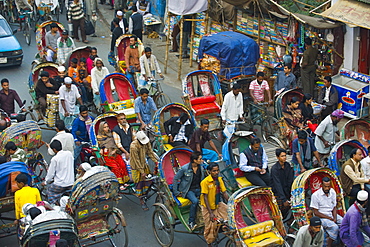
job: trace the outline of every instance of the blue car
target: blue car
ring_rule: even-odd
[[[9,25],[4,17],[0,15],[0,67],[15,65],[21,65],[23,58],[23,53],[22,48],[14,34],[16,31],[13,32]]]

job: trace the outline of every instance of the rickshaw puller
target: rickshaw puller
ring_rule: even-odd
[[[313,216],[310,220],[310,224],[301,227],[298,232],[296,238],[294,242],[293,247],[321,247],[323,246],[324,238],[324,232],[322,228],[322,223],[319,217]]]
[[[135,113],[137,116],[138,120],[141,124],[141,130],[145,130],[147,126],[151,123],[152,117],[152,112],[158,111],[157,110],[157,108],[155,104],[153,99],[149,96],[149,92],[147,88],[141,88],[139,94],[141,95],[135,99],[134,104]]]

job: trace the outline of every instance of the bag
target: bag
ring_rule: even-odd
[[[95,33],[95,29],[91,21],[88,21],[86,18],[85,21],[85,31],[86,35],[91,35]]]

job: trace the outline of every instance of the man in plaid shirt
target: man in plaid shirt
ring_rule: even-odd
[[[57,43],[57,62],[61,65],[65,66],[66,61],[68,54],[76,48],[76,47],[72,38],[69,37],[68,32],[67,30],[64,30],[61,37],[58,38]]]

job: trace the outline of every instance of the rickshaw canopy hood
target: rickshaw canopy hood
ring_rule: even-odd
[[[260,57],[258,44],[251,38],[243,34],[231,31],[227,31],[205,36],[201,39],[199,47],[198,55],[200,59],[204,58],[204,55],[208,55],[214,57],[220,61],[221,67],[219,75],[225,76],[228,80],[241,75],[255,75],[256,71],[256,63]]]

